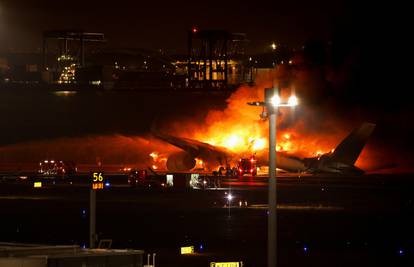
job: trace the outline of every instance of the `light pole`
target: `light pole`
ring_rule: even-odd
[[[89,248],[93,249],[94,247],[95,249],[96,241],[96,190],[92,188],[90,190],[90,224],[89,228],[90,232],[89,239]]]
[[[267,105],[268,114],[269,118],[269,161],[268,202],[268,267],[275,267],[277,264],[277,257],[276,259],[277,251],[277,213],[276,215],[277,202],[276,193],[277,195],[276,186],[276,128],[277,106],[272,106],[269,100],[273,100],[276,95],[274,90],[265,89],[265,101]]]
[[[294,95],[290,96],[288,102],[282,102],[279,95],[278,88],[265,88],[265,102],[248,102],[249,105],[266,107],[267,111],[267,116],[269,120],[269,170],[268,193],[268,255],[268,267],[273,267],[277,266],[277,208],[276,171],[276,126],[278,107],[289,107],[296,106],[298,103],[297,99]]]
[[[233,198],[233,197],[230,191],[229,192],[226,197],[228,201],[228,217],[230,217],[230,214],[231,202]]]

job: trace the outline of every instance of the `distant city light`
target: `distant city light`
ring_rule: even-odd
[[[101,85],[102,82],[100,80],[96,80],[94,81],[90,81],[90,84],[97,86]]]
[[[276,50],[277,46],[274,42],[271,44],[271,48],[274,50]]]

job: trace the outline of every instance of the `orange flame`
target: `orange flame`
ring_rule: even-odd
[[[223,110],[215,110],[209,111],[201,128],[199,123],[186,128],[185,133],[179,135],[202,141],[212,145],[224,147],[242,156],[246,154],[256,154],[259,156],[265,156],[268,149],[268,123],[260,118],[261,109],[253,107],[247,105],[247,102],[259,101],[263,100],[263,88],[271,87],[272,78],[283,79],[279,75],[286,75],[280,72],[276,71],[259,80],[256,87],[242,86],[229,97],[227,101],[227,108]],[[276,150],[294,154],[301,157],[317,157],[323,154],[331,152],[336,145],[347,135],[349,128],[344,128],[341,123],[338,123],[332,118],[321,120],[316,116],[314,111],[305,105],[295,108],[279,108],[277,127],[277,143]],[[290,88],[282,88],[282,96],[288,92]],[[301,111],[300,116],[296,116],[297,109]],[[296,90],[300,98],[300,90]],[[319,124],[314,129],[314,124]],[[182,123],[179,128],[182,129]]]
[[[203,169],[205,168],[204,161],[202,159],[196,158],[195,157],[196,163],[195,168],[199,169]]]
[[[152,162],[152,169],[157,170],[162,169],[166,169],[166,166],[167,156],[163,155],[161,155],[157,152],[154,151],[149,154],[150,158],[151,156]]]

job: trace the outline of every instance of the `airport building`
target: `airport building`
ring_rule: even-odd
[[[76,245],[70,246],[46,246],[25,244],[5,243],[0,243],[0,266],[17,267],[90,267],[94,266],[109,267],[142,267],[144,251],[140,250],[118,249],[83,249]]]
[[[188,33],[187,53],[179,54],[172,54],[162,50],[110,48],[106,46],[106,40],[103,33],[97,33],[78,31],[47,31],[43,33],[43,40],[42,49],[33,53],[10,53],[0,54],[0,85],[12,87],[30,87],[58,90],[83,90],[94,89],[117,90],[178,90],[182,89],[211,90],[225,90],[235,88],[242,84],[253,84],[258,74],[270,72],[279,64],[283,64],[290,55],[280,54],[280,47],[276,52],[271,49],[265,53],[253,56],[246,53],[246,46],[248,42],[244,33],[233,33],[223,30],[208,30],[193,28]]]

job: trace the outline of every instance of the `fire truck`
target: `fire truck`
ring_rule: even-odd
[[[75,175],[77,171],[77,170],[76,166],[74,162],[64,162],[60,160],[56,161],[54,160],[46,160],[39,162],[39,166],[38,171],[39,175],[43,176],[44,177],[55,177],[59,176],[62,177],[70,175]]]
[[[129,174],[128,177],[128,184],[132,187],[136,187],[136,186],[144,184],[144,182],[148,179],[148,175],[146,170],[142,170],[132,169]]]
[[[239,176],[243,176],[245,174],[256,176],[257,174],[257,161],[255,157],[253,156],[249,157],[251,158],[242,158],[239,160],[237,168]]]

